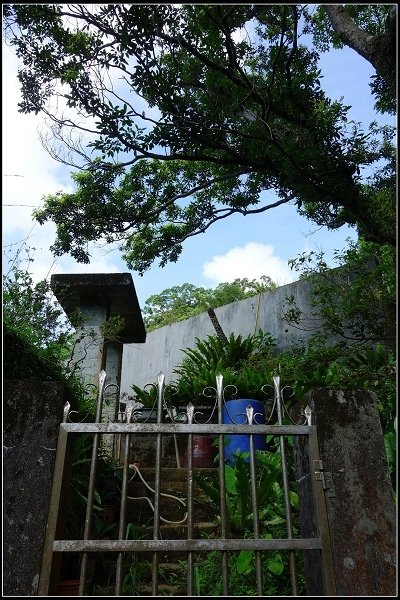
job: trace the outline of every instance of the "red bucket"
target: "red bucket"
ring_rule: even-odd
[[[210,435],[200,435],[194,434],[192,439],[193,443],[193,467],[202,468],[216,467],[214,460],[218,452],[217,447],[212,445],[214,437]],[[187,466],[188,460],[188,451],[186,447],[183,457],[183,466]]]
[[[70,580],[66,580],[58,582],[56,594],[58,596],[79,596],[79,579]]]

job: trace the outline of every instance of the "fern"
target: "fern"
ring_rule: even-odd
[[[253,359],[257,362],[257,356],[270,352],[275,344],[275,339],[268,333],[264,334],[260,329],[257,335],[251,335],[244,337],[231,333],[226,344],[217,336],[210,335],[204,340],[196,338],[195,347],[182,350],[185,356],[180,366],[175,368],[174,372],[178,377],[175,385],[180,399],[184,403],[190,401],[197,404],[205,401],[203,391],[207,387],[215,387],[216,375],[222,373],[224,386],[236,386],[238,395],[243,395],[247,397],[265,399],[265,395],[261,393],[261,388],[264,384],[272,382],[272,370],[260,369],[252,369],[247,363]],[[228,390],[233,394],[234,388]]]

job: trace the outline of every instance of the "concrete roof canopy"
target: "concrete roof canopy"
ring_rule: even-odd
[[[143,343],[146,339],[146,333],[141,311],[131,273],[91,273],[89,274],[55,274],[51,276],[51,288],[73,325],[73,314],[83,305],[93,304],[107,307],[107,318],[114,316],[123,317],[125,324],[119,336],[122,343]]]

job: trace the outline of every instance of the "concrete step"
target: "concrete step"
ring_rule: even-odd
[[[160,527],[160,538],[165,540],[172,539],[187,539],[187,525],[185,524],[180,525],[162,524]],[[212,522],[196,522],[193,527],[193,539],[200,539],[205,536],[201,535],[206,533],[208,538],[213,534],[217,534],[220,530],[220,525]],[[147,526],[145,531],[153,532],[153,526]]]
[[[161,468],[161,481],[175,482],[180,481],[187,481],[188,473],[187,467],[183,467],[179,468]],[[154,467],[140,467],[140,464],[136,465],[139,469],[145,480],[154,483],[155,469]],[[194,468],[193,471],[195,475],[211,476],[218,476],[218,467],[202,468]],[[132,463],[129,467],[130,477],[132,478],[135,472],[134,466]],[[137,473],[131,481],[140,481],[139,475]]]
[[[150,496],[147,501],[145,496],[130,496],[127,503],[127,514],[128,522],[133,522],[133,519],[136,515],[136,522],[144,524],[147,519],[151,518],[154,513],[152,506],[154,505],[154,498]],[[160,514],[166,522],[170,521],[174,522],[181,521],[188,510],[185,496],[175,496],[184,502],[183,504],[175,499],[161,497],[160,506]],[[213,521],[215,518],[215,512],[209,500],[204,497],[198,497],[193,500],[192,512],[194,521]],[[151,507],[148,500],[152,503]]]
[[[188,485],[188,474],[186,469],[167,469],[161,472],[160,490],[162,494],[176,495],[184,499],[187,497]],[[128,495],[135,497],[140,497],[145,496],[150,498],[154,497],[154,493],[155,485],[154,469],[146,468],[140,470],[140,475],[137,473],[129,478],[128,489]],[[209,479],[217,479],[218,475],[218,469],[194,469],[193,473],[194,477],[193,488],[194,496],[198,498],[203,496],[202,490],[195,480],[197,476],[203,477]],[[164,496],[160,497],[164,503],[170,500]]]
[[[187,597],[187,588],[180,585],[159,584],[158,589],[158,596],[183,596]],[[141,595],[146,596],[152,596],[152,586],[143,586],[140,590]]]
[[[180,481],[175,484],[172,483],[165,486],[161,486],[160,504],[163,509],[168,512],[172,511],[174,512],[184,506],[187,506],[187,501],[188,495],[186,485],[182,486]],[[149,489],[142,483],[128,485],[128,505],[137,505],[150,506],[147,498],[154,504],[155,493]],[[193,504],[194,508],[202,506],[205,508],[209,500],[200,487],[196,483],[193,488]]]
[[[162,517],[171,521],[181,521],[187,509],[178,500],[162,495],[167,494],[182,499],[186,504],[187,498],[187,479],[188,473],[186,468],[169,468],[161,470],[161,486],[160,513]],[[134,520],[140,513],[140,522],[144,523],[152,519],[153,511],[146,497],[154,504],[154,493],[147,488],[137,473],[128,483],[128,493],[129,497],[127,506],[128,522]],[[207,520],[212,520],[214,515],[207,497],[203,493],[198,484],[194,481],[193,492],[193,513],[195,522],[203,522]],[[155,468],[140,468],[140,474],[150,488],[154,489]],[[209,478],[216,478],[218,474],[218,468],[194,469],[194,476],[199,475]]]
[[[183,498],[187,497],[188,486],[186,481],[161,481],[161,494],[177,495]],[[154,492],[149,489],[142,481],[137,481],[128,483],[128,495],[137,497],[140,496],[154,497]],[[193,490],[195,497],[203,494],[201,487],[194,480]],[[148,486],[154,491],[154,481],[145,480]],[[168,500],[169,499],[162,495],[162,499]]]
[[[171,524],[161,523],[159,531],[159,539],[166,540],[172,540],[187,539],[187,523],[177,524]],[[218,537],[220,534],[220,524],[206,521],[199,521],[194,523],[193,528],[193,539],[200,539],[206,536],[209,537]],[[152,524],[137,526],[137,539],[153,539],[153,528]]]

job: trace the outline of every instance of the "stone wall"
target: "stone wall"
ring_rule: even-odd
[[[321,459],[333,487],[325,494],[337,596],[396,596],[396,512],[379,415],[372,394],[364,391],[319,389],[308,393],[307,400],[312,412],[312,424],[316,425]],[[302,538],[318,536],[312,516],[314,510],[310,504],[312,473],[300,446],[297,455],[297,474]],[[313,551],[305,553],[305,563],[308,595],[322,595],[322,581],[318,552]]]
[[[8,596],[37,596],[43,546],[53,474],[59,426],[61,421],[64,403],[68,400],[73,404],[64,384],[59,382],[40,382],[32,380],[24,381],[5,381],[3,391],[3,572],[3,595]]]

